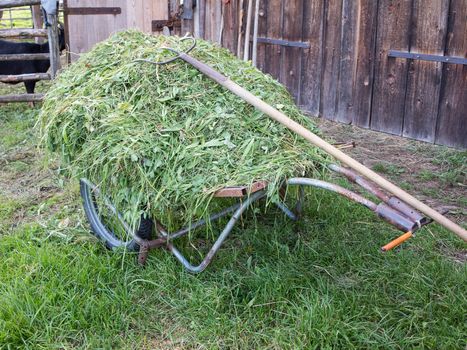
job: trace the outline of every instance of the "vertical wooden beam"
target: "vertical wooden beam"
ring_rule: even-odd
[[[232,53],[236,54],[237,40],[238,29],[237,22],[237,6],[238,0],[231,0],[228,2],[223,4],[223,9],[222,13],[223,17],[224,25],[222,41],[222,46],[228,48]]]
[[[324,3],[322,0],[304,0],[303,23],[303,35],[302,40],[306,41],[310,43],[310,48],[303,51],[302,66],[302,83],[299,104],[307,111],[313,115],[318,116],[319,112],[321,89],[322,56],[323,45]]]
[[[353,124],[361,127],[368,128],[370,123],[371,104],[374,80],[374,74],[376,54],[377,17],[379,0],[358,0],[358,14],[356,34],[357,34],[357,44],[353,68],[355,77],[353,87],[354,94],[353,99]]]
[[[372,105],[370,124],[371,129],[387,132],[393,134],[401,135],[402,133],[407,74],[407,69],[408,65],[406,60],[388,58],[388,50],[392,49],[404,51],[409,51],[412,4],[412,0],[379,0],[377,36],[375,78],[373,90]]]
[[[301,81],[301,66],[302,62],[301,57],[301,52],[302,48],[292,47],[282,47],[281,64],[281,69],[280,80],[287,88],[296,101],[298,100],[298,92]],[[296,0],[284,6],[283,15],[283,25],[282,36],[285,40],[296,41],[300,41],[302,37],[303,5],[303,0]]]
[[[442,63],[415,60],[410,63],[405,106],[403,136],[430,142],[434,142],[440,92],[442,71]],[[411,46],[411,52],[443,55],[444,51],[444,43],[447,27],[448,1],[442,0],[432,0],[429,2],[422,0],[414,0],[414,7],[413,34]]]
[[[463,65],[445,64],[443,68],[443,81],[441,89],[439,109],[435,142],[437,143],[454,147],[467,148],[467,66]],[[445,51],[445,55],[454,56],[466,57],[467,49],[467,29],[465,20],[467,17],[467,2],[464,0],[451,0],[451,4],[449,12],[449,17],[447,39]]]
[[[274,39],[280,39],[282,34],[283,3],[283,1],[279,0],[267,0],[267,37]],[[282,48],[278,45],[267,45],[265,54],[267,58],[267,62],[265,66],[265,71],[273,76],[274,78],[279,79],[281,70],[281,52]]]
[[[199,32],[199,37],[205,39],[206,37],[206,4],[207,0],[198,0],[197,2],[198,10],[199,24],[198,22]]]
[[[48,37],[50,58],[51,76],[53,80],[56,76],[58,71],[61,67],[60,62],[60,57],[58,33],[58,29],[57,14],[47,14],[47,20],[49,24],[48,29]]]
[[[193,34],[194,30],[194,15],[193,0],[184,0],[183,5],[182,23],[181,34],[184,35],[187,33],[189,33]]]
[[[31,8],[33,24],[34,29],[42,29],[43,27],[43,21],[41,12],[40,5],[32,5]],[[35,37],[35,42],[40,44],[44,42],[44,39],[39,37]]]
[[[259,13],[259,18],[258,37],[267,37],[267,19],[266,15],[267,7],[267,0],[259,0],[260,4]],[[265,72],[266,62],[266,44],[258,43],[257,66],[261,71]]]
[[[342,7],[340,47],[339,78],[337,84],[337,97],[336,120],[348,124],[353,121],[353,98],[354,92],[353,85],[355,78],[355,66],[357,61],[356,52],[357,54],[358,30],[358,26],[360,19],[358,15],[358,6],[359,0],[343,0]]]
[[[339,78],[339,69],[341,53],[341,35],[342,13],[342,8],[343,0],[334,0],[326,3],[325,16],[325,25],[324,29],[325,33],[323,40],[324,47],[323,52],[323,58],[322,85],[320,101],[321,104],[320,109],[322,116],[327,119],[336,120],[337,116],[337,89]]]

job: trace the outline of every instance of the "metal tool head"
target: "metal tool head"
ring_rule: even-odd
[[[161,47],[160,50],[167,50],[172,52],[176,54],[176,56],[175,56],[163,61],[153,61],[145,59],[138,59],[134,61],[136,62],[145,62],[157,65],[164,65],[172,62],[180,58],[181,52],[177,50],[170,47]],[[185,51],[183,53],[187,54],[193,50],[196,46],[196,40],[193,36],[189,35],[191,36],[185,36],[180,39],[180,43],[181,42],[188,40],[192,40],[192,45]]]

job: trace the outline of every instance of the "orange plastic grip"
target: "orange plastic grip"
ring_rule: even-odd
[[[381,248],[381,250],[385,252],[390,250],[398,246],[413,236],[412,232],[410,231],[407,232],[394,240],[390,242]]]

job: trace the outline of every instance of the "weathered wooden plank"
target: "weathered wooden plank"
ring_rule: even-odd
[[[340,52],[339,77],[337,91],[337,104],[336,119],[337,121],[349,124],[353,122],[353,98],[354,90],[353,86],[356,72],[357,52],[357,30],[360,19],[358,16],[358,3],[361,1],[347,0],[343,0],[342,9],[340,44],[341,45]]]
[[[295,47],[284,47],[282,50],[280,80],[287,88],[296,101],[298,100],[299,89],[301,82],[301,66],[302,62],[301,57],[301,48]],[[300,41],[302,37],[303,5],[303,0],[295,0],[284,6],[283,15],[283,22],[282,37],[287,40],[294,41]]]
[[[228,48],[232,53],[236,53],[237,45],[237,1],[232,1],[223,4],[223,9],[222,11],[224,27],[223,26],[222,46]]]
[[[219,42],[221,25],[221,17],[222,19],[221,13],[222,7],[221,1],[215,0],[205,0],[205,12],[206,16],[205,23],[205,28],[204,39],[214,42]]]
[[[33,26],[36,29],[42,29],[44,24],[43,21],[40,5],[35,5],[31,7],[32,14]],[[44,38],[40,37],[35,37],[35,42],[40,44],[44,42]]]
[[[44,94],[38,94],[40,93],[37,94],[28,94],[8,95],[4,95],[0,96],[0,103],[25,102],[34,102],[43,100]]]
[[[194,18],[193,11],[194,5],[193,0],[185,0],[183,3],[182,27],[181,29],[183,36],[187,33],[193,33],[194,27]]]
[[[403,136],[425,141],[434,142],[435,134],[441,83],[442,67],[441,63],[414,60],[410,63],[405,106]],[[414,12],[412,24],[412,35],[411,52],[433,54],[443,54],[444,50],[447,27],[447,21],[449,2],[442,0],[432,0],[428,2],[421,0],[414,0]]]
[[[198,0],[197,2],[198,22],[198,34],[200,38],[205,38],[206,36],[206,1],[208,0]]]
[[[283,6],[283,2],[279,0],[268,0],[267,3],[266,17],[267,25],[267,37],[275,39],[281,39],[282,31]],[[265,72],[271,74],[274,78],[279,79],[281,68],[281,47],[277,45],[268,45],[265,49],[265,54],[267,58],[267,62],[265,65]]]
[[[341,48],[342,0],[334,0],[326,3],[325,8],[324,46],[324,53],[321,98],[321,113],[324,118],[332,120],[336,120],[337,116],[337,89],[339,77],[339,69],[341,52]]]
[[[412,7],[412,0],[379,0],[377,35],[375,77],[373,89],[372,106],[370,125],[371,129],[401,135],[402,133],[405,97],[408,65],[406,60],[397,60],[392,58],[388,58],[387,54],[389,49],[403,50],[409,51],[410,26]]]
[[[0,55],[0,61],[13,61],[32,60],[42,60],[47,59],[47,61],[50,57],[49,53],[38,53],[36,54],[10,54]]]
[[[315,116],[319,115],[320,98],[321,90],[322,52],[323,47],[322,43],[324,19],[324,2],[320,0],[308,0],[304,2],[303,21],[303,40],[310,42],[310,48],[302,51],[302,85],[300,91],[299,105],[303,107],[308,112]]]
[[[5,8],[17,7],[33,5],[39,5],[41,2],[41,0],[0,0],[0,9]]]
[[[467,148],[467,66],[449,64],[445,64],[443,68],[443,77],[435,142],[439,144],[462,148]],[[445,54],[452,56],[467,57],[467,23],[465,20],[467,17],[467,3],[463,0],[451,0],[450,8],[446,49]]]
[[[60,56],[58,32],[58,26],[57,15],[53,14],[47,14],[47,20],[49,24],[47,31],[48,31],[48,39],[50,60],[51,78],[55,78],[58,71],[61,67]]]
[[[257,0],[260,1],[259,6],[259,12],[258,35],[260,37],[265,37],[267,34],[267,19],[266,15],[267,7],[267,1],[263,0]],[[257,62],[257,66],[261,71],[265,71],[266,63],[266,46],[264,43],[258,42]]]
[[[203,38],[206,40],[210,40],[212,37],[212,30],[211,21],[213,20],[212,15],[213,17],[212,6],[212,0],[204,0],[204,10],[205,14],[204,25],[204,34]]]
[[[82,16],[76,15],[67,17],[68,26],[70,51],[72,60],[76,60],[81,53],[87,52],[97,43],[108,38],[112,33],[125,28],[137,28],[141,30],[147,29],[151,32],[151,20],[160,18],[152,18],[149,14],[149,23],[145,20],[144,13],[144,8],[140,0],[127,1],[125,0],[67,0],[67,8],[80,7],[120,7],[123,13],[116,15],[90,15]]]
[[[14,83],[26,81],[45,80],[50,80],[51,78],[50,74],[46,73],[30,73],[32,74],[11,75],[0,75],[0,82],[7,83]]]
[[[47,30],[43,29],[18,29],[14,29],[0,30],[0,38],[22,38],[41,37],[47,37]]]
[[[356,32],[357,36],[356,59],[354,62],[355,75],[353,89],[353,124],[365,128],[369,128],[371,108],[372,90],[374,78],[374,69],[376,54],[376,31],[378,7],[378,2],[373,0],[362,0],[357,2],[358,6],[358,18],[356,19],[357,27]]]

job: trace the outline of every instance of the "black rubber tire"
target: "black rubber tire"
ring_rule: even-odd
[[[80,192],[83,202],[85,214],[90,224],[92,233],[97,237],[104,242],[106,247],[111,250],[114,250],[122,247],[130,251],[139,251],[139,246],[134,239],[123,241],[116,237],[112,231],[106,227],[104,223],[100,220],[99,212],[94,195],[91,188],[86,181],[82,179],[80,182]],[[142,215],[136,235],[144,239],[151,240],[154,224],[152,220],[143,216]]]

